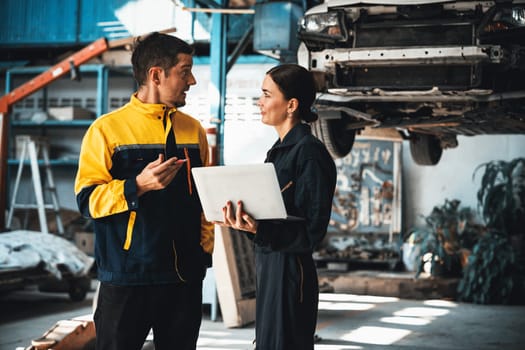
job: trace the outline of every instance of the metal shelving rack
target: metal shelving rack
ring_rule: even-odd
[[[97,117],[108,112],[108,98],[109,80],[110,72],[114,72],[117,74],[130,74],[131,78],[131,71],[126,67],[115,67],[102,64],[86,64],[78,67],[78,73],[84,76],[95,74],[96,78],[96,99],[95,112]],[[41,130],[44,134],[47,129],[70,128],[76,128],[80,129],[89,127],[94,120],[71,120],[65,121],[48,119],[42,122],[38,122],[27,120],[16,120],[11,117],[9,128],[10,142],[14,142],[14,135],[20,134],[20,130]],[[11,69],[6,72],[6,95],[13,89],[13,81],[16,76],[26,76],[30,77],[44,72],[50,68],[49,66],[41,66],[37,67],[20,67]],[[78,163],[78,159],[59,159],[50,159],[51,166],[76,166]],[[21,160],[14,158],[10,158],[6,161],[9,166],[18,165]],[[44,90],[52,87],[52,84],[44,88]],[[47,107],[44,102],[43,110]]]
[[[80,74],[95,73],[97,77],[97,94],[96,111],[97,115],[101,115],[107,111],[108,103],[108,80],[110,67],[103,64],[85,64],[78,67],[77,68]],[[47,66],[40,66],[38,67],[19,67],[10,69],[6,73],[6,81],[5,85],[6,89],[6,96],[12,89],[14,75],[26,75],[28,76],[40,74],[46,71],[51,67]],[[47,87],[43,88],[47,90]]]

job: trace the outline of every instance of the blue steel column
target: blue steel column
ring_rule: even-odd
[[[226,101],[226,85],[227,51],[227,15],[217,13],[212,14],[212,29],[210,35],[210,59],[211,79],[210,94],[211,115],[215,122],[217,130],[217,159],[219,166],[224,164],[224,117]],[[227,1],[223,0],[219,0],[219,7],[223,8],[227,7]]]
[[[194,12],[191,12],[191,22],[190,20],[191,26],[191,31],[190,29],[191,38],[194,38],[195,30],[195,26],[196,16]],[[195,8],[195,0],[188,0],[184,1],[184,3],[188,8]]]
[[[104,65],[99,65],[96,70],[97,70],[97,104],[96,108],[97,118],[104,114],[108,112],[108,93],[109,87],[108,89],[109,79],[109,68]]]

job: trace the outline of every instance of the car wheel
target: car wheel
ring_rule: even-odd
[[[316,122],[312,123],[312,131],[315,136],[322,141],[333,158],[341,158],[347,155],[351,150],[354,143],[356,131],[351,129],[347,129],[346,124],[343,119],[329,119],[319,118]]]
[[[413,134],[410,140],[410,149],[412,158],[416,164],[423,165],[434,165],[438,164],[442,154],[443,150],[440,144],[440,140],[436,137],[432,135],[424,134]]]
[[[89,289],[90,279],[84,279],[86,280],[81,280],[73,281],[70,285],[68,290],[68,294],[70,298],[71,301],[78,302],[83,301],[86,297],[87,293]]]

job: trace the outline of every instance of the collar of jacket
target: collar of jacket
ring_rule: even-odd
[[[275,143],[272,148],[280,148],[289,147],[294,145],[300,141],[304,136],[311,134],[311,127],[305,123],[299,122],[287,133],[282,141],[278,140]]]
[[[136,93],[131,96],[130,103],[129,103],[132,108],[136,110],[141,114],[147,117],[157,119],[164,117],[166,110],[168,113],[167,115],[177,112],[177,108],[175,107],[169,108],[164,104],[145,103],[141,101],[137,98]]]

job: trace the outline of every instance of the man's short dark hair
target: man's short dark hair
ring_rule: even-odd
[[[178,64],[178,55],[182,53],[192,55],[194,51],[190,45],[184,41],[174,36],[155,32],[144,37],[138,38],[135,43],[131,59],[135,79],[140,87],[146,82],[147,73],[151,67],[157,66],[162,68],[167,74],[169,69]]]

